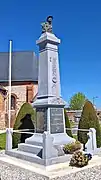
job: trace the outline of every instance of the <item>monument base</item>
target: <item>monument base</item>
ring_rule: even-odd
[[[10,156],[13,157],[24,160],[30,162],[38,164],[45,166],[55,165],[56,164],[69,162],[72,156],[73,155],[66,155],[52,158],[48,159],[43,159],[39,157],[35,154],[26,152],[24,151],[20,151],[16,149],[11,150],[5,152],[5,153]]]
[[[25,143],[22,143],[18,144],[18,149],[7,150],[6,153],[7,154],[13,157],[15,157],[32,162],[34,162],[42,165],[47,166],[54,164],[56,164],[66,162],[68,161],[68,157],[70,161],[70,155],[65,155],[65,154],[62,147],[63,145],[69,143],[75,139],[72,140],[72,138],[68,137],[68,135],[64,133],[61,133],[60,137],[59,134],[49,134],[49,132],[45,132],[42,134],[36,134],[29,138],[25,140]]]
[[[51,135],[53,138],[53,145],[61,145],[68,144],[76,141],[74,140],[76,139],[72,138],[65,133],[59,133],[57,134],[51,134]],[[43,137],[42,139],[43,134],[39,133],[35,133],[34,135],[29,138],[28,137],[25,141],[25,144],[29,144],[41,146],[40,145],[42,146],[43,142]]]

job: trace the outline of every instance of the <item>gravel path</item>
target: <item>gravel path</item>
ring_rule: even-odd
[[[94,166],[96,167],[88,168],[89,169],[78,171],[80,172],[73,173],[60,177],[53,178],[52,180],[101,180],[101,166]]]

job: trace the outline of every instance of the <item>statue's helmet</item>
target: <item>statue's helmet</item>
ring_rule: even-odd
[[[53,16],[48,16],[47,18],[47,22],[52,22],[53,18]]]

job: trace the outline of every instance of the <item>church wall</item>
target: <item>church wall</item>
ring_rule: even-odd
[[[16,117],[19,110],[23,104],[23,103],[28,102],[30,103],[35,95],[36,95],[38,87],[38,85],[37,84],[29,83],[24,83],[24,81],[21,85],[21,83],[19,84],[17,83],[16,85],[16,83],[12,85],[11,92],[12,94],[15,98],[16,103],[15,108],[14,110],[12,107],[11,112],[11,127],[13,127],[15,120]],[[6,127],[8,127],[8,92],[7,95],[3,103],[4,103],[4,107],[3,111],[0,112],[0,129],[2,129]],[[7,91],[8,91],[9,87],[6,85],[4,86]]]
[[[12,86],[11,91],[12,94],[15,95],[16,99],[16,112],[18,112],[21,106],[25,101],[26,103],[26,85],[22,85],[18,86],[20,85],[14,85],[16,86]],[[8,90],[8,86],[4,87]],[[7,105],[8,107],[8,102]],[[8,109],[7,107],[6,109]]]
[[[0,129],[4,129],[6,125],[5,116],[5,97],[2,92],[1,90],[0,92]]]

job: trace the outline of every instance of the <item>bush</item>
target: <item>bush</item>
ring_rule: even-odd
[[[69,119],[67,114],[66,109],[64,109],[65,121],[65,128],[71,128]],[[68,136],[73,137],[72,134],[71,130],[66,129],[66,134],[67,132]]]
[[[75,152],[76,151],[81,149],[81,143],[78,141],[76,141],[70,144],[65,145],[63,148],[63,149],[66,155],[67,154],[71,154]]]
[[[21,107],[16,118],[16,120],[14,126],[14,130],[27,129],[33,129],[33,130],[30,130],[30,132],[34,132],[34,124],[35,118],[35,112],[31,105],[28,103],[24,103]],[[23,134],[13,133],[13,148],[17,148],[18,144],[18,143],[22,143],[25,142],[25,139],[31,136],[33,136],[28,134]]]
[[[77,152],[75,152],[72,157],[70,161],[70,166],[82,167],[87,165],[89,160],[92,158],[91,154],[83,154],[83,152],[79,151]]]
[[[96,130],[97,143],[97,147],[100,147],[101,145],[101,131],[99,121],[96,114],[95,110],[91,102],[90,101],[86,101],[85,105],[84,105],[80,121],[79,122],[78,129],[87,129],[89,130],[91,128],[95,128]],[[84,148],[85,148],[85,144],[86,144],[88,139],[87,135],[88,131],[86,132],[82,131],[78,131],[78,140],[82,143],[84,144]]]
[[[5,149],[6,143],[6,133],[2,133],[4,134],[0,134],[0,150],[1,150]]]

